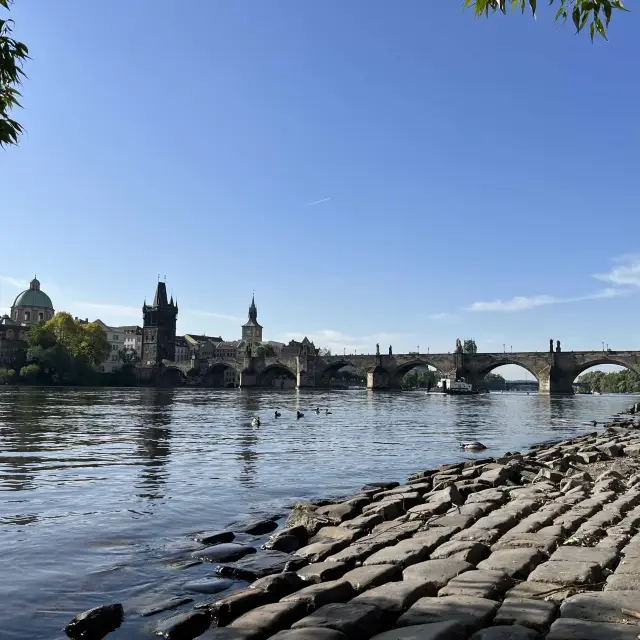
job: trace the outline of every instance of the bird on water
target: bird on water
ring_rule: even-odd
[[[298,411],[296,413],[297,419],[299,419],[305,416],[304,415],[302,412]]]
[[[472,451],[476,451],[485,450],[487,447],[480,442],[476,441],[472,442],[467,442],[461,443],[460,447],[465,450]]]
[[[281,413],[280,412],[276,410],[275,413],[275,418],[281,417]]]
[[[254,417],[251,422],[251,426],[255,427],[259,427],[261,423],[259,418],[258,417]]]
[[[332,412],[328,410],[330,409],[326,409],[325,411],[325,415],[331,415],[332,413]]]

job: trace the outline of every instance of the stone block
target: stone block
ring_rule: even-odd
[[[349,582],[358,593],[391,581],[402,579],[402,569],[397,565],[390,565],[376,565],[359,567],[348,572],[343,576],[342,580]]]
[[[383,533],[391,533],[398,534],[398,539],[409,537],[419,531],[423,525],[421,522],[417,522],[394,520],[386,521],[374,527],[373,534]]]
[[[348,640],[344,634],[335,630],[327,628],[305,628],[303,629],[295,629],[282,631],[271,637],[270,640]]]
[[[277,598],[278,591],[267,594],[263,589],[249,588],[232,593],[228,596],[217,601],[210,606],[209,609],[213,622],[219,626],[225,626],[235,619],[255,608],[271,602]]]
[[[503,466],[499,466],[498,468],[491,469],[483,472],[477,479],[479,483],[487,485],[490,487],[497,487],[505,484],[510,475],[510,471]]]
[[[353,505],[344,502],[342,503],[332,504],[320,507],[316,510],[316,514],[325,518],[334,524],[338,524],[344,521],[355,517],[360,513],[360,509]]]
[[[619,575],[640,575],[640,557],[635,557],[623,556],[623,558],[616,569],[615,573]]]
[[[383,614],[379,609],[370,605],[350,602],[325,605],[310,615],[294,623],[291,629],[318,628],[327,628],[336,630],[343,633],[349,638],[355,640],[368,640],[373,635],[381,630]]]
[[[403,568],[425,560],[430,556],[427,549],[419,540],[414,538],[410,538],[400,542],[393,546],[384,548],[378,551],[365,560],[363,566],[392,564]]]
[[[476,521],[474,525],[469,529],[495,529],[499,531],[503,534],[517,524],[518,520],[518,516],[514,513],[508,510],[504,507]]]
[[[408,509],[421,503],[423,499],[420,493],[413,491],[409,491],[409,492],[393,494],[381,499],[380,503],[394,502],[400,500],[405,511]]]
[[[309,540],[310,544],[331,540],[344,542],[348,544],[354,541],[363,535],[359,529],[352,529],[340,526],[327,526],[319,529],[316,535]]]
[[[518,625],[510,625],[506,626],[500,626],[490,627],[479,631],[471,636],[471,640],[539,640],[542,636],[532,629]]]
[[[438,596],[466,596],[493,600],[499,598],[514,585],[513,581],[504,573],[500,571],[482,570],[472,570],[455,577],[449,581],[447,585],[442,588],[438,591]]]
[[[448,560],[430,560],[407,567],[403,572],[403,580],[418,580],[426,582],[434,595],[439,589],[443,587],[453,578],[461,574],[474,568],[470,563],[463,561],[446,559]]]
[[[301,576],[294,572],[283,572],[261,578],[250,584],[248,588],[261,591],[270,599],[276,601],[296,591],[308,586],[308,583],[303,580]],[[259,604],[264,604],[269,603],[265,601]]]
[[[549,632],[546,637],[546,640],[636,640],[638,633],[637,627],[621,624],[601,623],[582,620],[578,619],[560,618],[553,623]]]
[[[380,514],[374,514],[370,515],[363,515],[344,522],[339,526],[349,529],[359,529],[365,531],[370,531],[374,527],[384,521]]]
[[[538,566],[529,576],[528,581],[552,583],[561,585],[574,586],[594,584],[602,581],[602,569],[596,562],[549,561]]]
[[[431,594],[429,583],[418,580],[401,580],[403,581],[390,582],[364,592],[352,600],[352,602],[365,604],[375,606],[382,610],[386,615],[392,617],[394,621],[399,616],[411,606],[419,599]]]
[[[502,536],[501,532],[495,529],[465,529],[451,536],[451,540],[462,541],[474,541],[489,546],[495,543]]]
[[[598,564],[602,569],[612,567],[617,561],[617,554],[612,550],[605,548],[595,548],[564,545],[559,547],[550,557],[550,562],[563,561],[593,563]]]
[[[294,555],[301,557],[311,563],[321,562],[326,558],[335,554],[347,546],[348,543],[341,541],[328,541],[326,542],[318,542],[308,545],[297,550]]]
[[[444,543],[431,553],[431,559],[442,559],[451,558],[465,561],[474,565],[486,558],[489,554],[489,549],[486,545],[473,541],[450,541]]]
[[[403,515],[406,511],[401,500],[394,500],[380,503],[373,503],[363,509],[363,515],[379,515],[384,521],[393,520]]]
[[[458,528],[456,527],[435,527],[431,528],[428,528],[415,534],[412,539],[417,541],[426,548],[427,552],[430,553],[443,543],[450,539],[453,534],[457,532]]]
[[[525,581],[520,583],[507,592],[506,597],[520,599],[537,599],[549,601],[559,605],[568,597],[576,593],[573,588],[551,583]]]
[[[478,564],[478,569],[499,571],[504,573],[513,578],[526,579],[533,569],[546,560],[546,556],[537,549],[529,548],[516,548],[514,549],[503,549],[494,551],[489,557]]]
[[[478,502],[489,502],[498,505],[504,504],[508,499],[508,495],[502,489],[486,489],[480,490],[468,496],[465,504],[470,504]]]
[[[349,566],[345,563],[324,561],[324,562],[310,564],[298,570],[297,575],[307,582],[313,582],[315,583],[330,580],[336,580],[349,570]]]
[[[394,629],[375,636],[370,640],[467,640],[468,636],[464,626],[454,620],[449,621],[419,625],[415,625],[407,627]]]
[[[560,544],[561,539],[556,536],[552,536],[540,533],[517,533],[510,531],[495,543],[491,546],[492,551],[507,549],[516,549],[523,548],[536,549],[547,555],[551,554]]]
[[[634,625],[636,629],[636,634],[639,634],[640,619],[622,613],[622,609],[638,612],[638,593],[634,591],[604,591],[578,594],[570,597],[561,605],[560,611],[563,618],[574,618],[599,622]]]
[[[506,598],[503,602],[498,611],[494,620],[494,625],[519,625],[541,631],[546,630],[551,624],[555,618],[557,606],[552,602],[539,599]]]
[[[464,529],[471,525],[475,520],[474,516],[460,514],[450,515],[436,516],[428,521],[429,526],[453,527],[457,527],[459,530]]]
[[[607,578],[604,588],[605,591],[633,591],[640,592],[640,574],[637,573],[633,574],[622,574],[614,573]]]
[[[607,456],[611,458],[622,456],[623,452],[623,448],[616,443],[612,441],[597,446],[596,448],[600,451]]]
[[[597,543],[596,548],[601,548],[610,549],[618,553],[627,543],[629,539],[629,535],[617,534],[613,534],[612,535],[610,531],[608,535]]]
[[[356,591],[350,583],[343,580],[335,580],[311,585],[282,598],[280,602],[302,602],[308,611],[314,610],[327,604],[339,602],[345,602],[356,596]]]
[[[232,621],[228,626],[229,628],[247,633],[250,637],[267,638],[276,633],[289,627],[307,613],[306,603],[300,601],[294,602],[282,602],[264,605],[250,611]]]
[[[444,514],[450,507],[452,503],[442,501],[444,502],[428,502],[424,504],[415,506],[409,509],[408,512],[410,519],[415,520],[427,520],[436,515]]]
[[[494,616],[499,603],[486,599],[460,596],[452,596],[448,597],[427,597],[419,599],[412,607],[397,620],[396,627],[403,627],[454,620],[462,624],[468,633],[474,632],[488,625]]]

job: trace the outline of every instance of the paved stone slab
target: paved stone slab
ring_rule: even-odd
[[[431,553],[431,559],[441,559],[452,558],[465,561],[474,565],[486,558],[490,554],[489,549],[486,545],[473,541],[449,541],[440,546]]]
[[[632,557],[624,556],[620,563],[616,569],[615,573],[621,575],[640,575],[640,557]]]
[[[551,624],[555,618],[557,606],[553,602],[549,602],[539,599],[506,598],[503,602],[498,611],[494,620],[494,624],[499,625],[519,625],[541,631],[546,630]]]
[[[460,622],[468,632],[474,632],[489,624],[500,604],[490,600],[480,598],[456,596],[448,597],[431,597],[421,598],[405,613],[396,622],[397,627],[401,627],[453,620]]]
[[[549,632],[546,637],[546,640],[636,640],[638,633],[637,627],[620,624],[600,623],[576,619],[560,618],[553,623]]]
[[[415,579],[424,581],[429,584],[435,595],[439,589],[443,587],[453,578],[467,571],[473,569],[473,565],[464,561],[446,559],[448,560],[430,560],[407,567],[403,572],[403,579],[408,580]]]
[[[488,502],[500,505],[505,503],[508,499],[508,494],[500,489],[484,489],[471,494],[466,500],[465,504],[469,504],[479,502]]]
[[[437,516],[429,520],[429,526],[458,527],[460,530],[468,527],[476,520],[473,516],[458,514]]]
[[[428,553],[430,553],[440,545],[450,539],[453,534],[459,531],[458,527],[432,527],[414,534],[413,539],[418,541],[426,548]]]
[[[356,596],[356,591],[350,583],[343,580],[335,580],[308,586],[282,598],[280,602],[303,602],[309,611],[316,609],[330,603],[341,602],[345,602]]]
[[[326,526],[321,528],[320,528],[316,535],[312,537],[309,541],[312,544],[317,542],[321,542],[329,540],[343,541],[349,543],[364,535],[358,528],[350,528],[339,526]]]
[[[473,570],[464,573],[450,580],[447,585],[442,588],[438,591],[438,596],[466,596],[489,599],[491,600],[499,598],[509,589],[514,585],[513,581],[504,573],[500,571],[482,570]]]
[[[382,612],[374,606],[363,604],[350,603],[340,604],[330,604],[322,607],[310,615],[293,624],[291,629],[318,628],[329,628],[342,632],[349,638],[355,640],[366,640],[381,629],[382,623]]]
[[[411,538],[399,542],[395,545],[379,550],[364,561],[364,566],[388,564],[397,565],[402,568],[424,561],[429,557],[429,553],[426,547],[421,543],[419,539]]]
[[[403,515],[406,511],[402,500],[396,500],[391,500],[380,503],[380,502],[373,503],[363,509],[363,515],[379,515],[385,520],[393,520]]]
[[[367,604],[377,607],[387,614],[390,614],[394,620],[405,611],[419,599],[426,596],[430,595],[431,591],[428,582],[417,580],[401,580],[403,581],[391,582],[371,589],[357,596],[351,602]]]
[[[249,588],[261,591],[269,598],[275,601],[309,585],[297,573],[291,572],[283,572],[278,574],[274,574],[259,579],[249,585]],[[266,604],[266,601],[259,604]]]
[[[269,640],[348,640],[344,634],[336,630],[325,628],[306,628],[304,629],[295,629],[282,631],[271,637]]]
[[[596,547],[610,549],[615,552],[617,557],[618,552],[626,545],[629,539],[629,535],[614,534],[613,535],[609,529],[609,535],[599,541]]]
[[[296,621],[305,615],[307,611],[306,604],[300,600],[296,602],[282,602],[260,606],[239,617],[230,623],[229,628],[245,632],[251,636],[268,637],[291,626]]]
[[[597,563],[581,562],[557,561],[549,561],[538,566],[529,576],[528,580],[533,581],[551,583],[555,583],[563,585],[583,585],[594,584],[602,581],[602,572],[601,568]]]
[[[205,632],[209,627],[211,623],[211,618],[208,612],[200,610],[193,610],[173,615],[158,622],[155,633],[169,640],[179,640],[182,638],[194,638]],[[90,633],[74,636],[78,638],[105,637],[100,633],[94,636]]]
[[[356,506],[345,503],[332,504],[320,507],[316,509],[315,513],[336,524],[352,518],[358,515],[360,511]]]
[[[542,636],[534,630],[520,625],[510,625],[508,626],[496,626],[481,630],[471,636],[471,640],[539,640]]]
[[[346,563],[324,561],[324,562],[310,564],[298,570],[297,574],[304,580],[308,582],[319,582],[327,580],[334,580],[339,578],[348,571],[349,567]]]
[[[220,626],[225,626],[235,619],[255,608],[271,602],[276,596],[271,594],[267,594],[264,590],[248,588],[235,592],[224,598],[213,603],[209,608],[214,623]]]
[[[607,568],[613,566],[617,560],[617,555],[614,551],[604,548],[597,548],[563,545],[558,548],[550,557],[550,561],[592,562],[597,564],[602,568]]]
[[[474,541],[488,546],[493,544],[500,539],[502,535],[501,532],[495,529],[467,529],[457,533],[451,537],[451,540],[466,541]]]
[[[427,502],[427,503],[410,508],[407,512],[411,520],[427,520],[436,515],[444,514],[452,504],[449,502]]]
[[[489,557],[478,564],[478,569],[501,571],[514,578],[526,579],[533,569],[546,560],[546,556],[537,549],[529,548],[518,548],[514,549],[502,549],[494,551]]]
[[[397,565],[392,565],[381,565],[365,566],[354,569],[348,572],[343,576],[342,580],[349,582],[357,592],[361,592],[388,582],[398,580],[402,578],[402,569]]]
[[[299,556],[311,563],[320,562],[329,556],[335,554],[347,546],[347,544],[343,541],[328,541],[326,542],[317,542],[298,549],[295,553],[296,556]]]
[[[581,593],[568,598],[561,606],[560,610],[562,618],[573,618],[610,623],[624,623],[636,626],[636,634],[640,633],[637,628],[640,624],[640,619],[624,615],[621,610],[626,609],[638,612],[639,597],[637,592],[631,591],[604,591],[600,592]]]
[[[547,600],[556,604],[560,604],[568,597],[576,593],[573,588],[552,583],[548,583],[524,581],[515,586],[507,592],[506,597],[512,598],[531,599],[538,599]]]
[[[377,525],[383,522],[382,516],[378,514],[373,514],[371,515],[363,515],[341,523],[340,527],[351,529],[359,529],[368,531]]]
[[[416,625],[391,630],[375,636],[370,640],[467,640],[468,636],[464,626],[456,621],[452,620],[448,621],[428,624]]]
[[[398,540],[409,537],[419,531],[422,526],[422,522],[418,522],[391,520],[392,521],[387,521],[375,526],[372,533],[375,534],[386,532],[391,532],[394,534],[398,534]]]
[[[546,554],[549,555],[557,548],[561,541],[560,537],[547,535],[539,533],[517,533],[510,531],[491,546],[492,551],[496,551],[501,549],[518,548],[528,548],[537,549]]]
[[[622,574],[614,573],[607,578],[604,590],[613,591],[640,591],[640,574]],[[640,600],[640,593],[638,595]]]

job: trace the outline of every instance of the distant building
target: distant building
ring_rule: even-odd
[[[186,340],[185,336],[176,336],[175,343],[175,360],[178,362],[186,361],[190,359],[191,355],[189,343]]]
[[[0,316],[0,366],[9,366],[18,363],[25,348],[25,340],[28,327],[15,321],[7,315]]]
[[[190,355],[195,354],[199,359],[206,360],[213,358],[217,344],[222,343],[222,338],[203,335],[191,334],[185,334],[184,338],[188,346]]]
[[[51,300],[48,295],[40,289],[40,283],[35,277],[30,283],[29,289],[22,292],[16,297],[11,308],[11,319],[15,322],[29,326],[35,323],[48,320],[53,317],[55,312]]]
[[[242,340],[247,343],[257,343],[262,342],[262,335],[263,327],[257,322],[257,308],[255,304],[254,296],[252,296],[252,300],[248,314],[248,320],[242,327]]]
[[[168,301],[165,282],[158,282],[153,304],[149,306],[145,302],[142,309],[143,315],[143,329],[141,355],[141,362],[143,366],[153,366],[160,365],[163,360],[175,360],[175,350],[176,324],[178,312],[178,304],[173,302],[173,297]]]
[[[238,355],[238,350],[241,346],[242,342],[238,340],[234,341],[223,341],[216,344],[215,347],[214,358],[236,358]]]
[[[140,358],[142,350],[142,339],[143,331],[141,327],[136,325],[130,325],[126,326],[121,326],[120,329],[124,335],[124,347],[126,351],[135,351],[136,355]]]
[[[94,321],[105,331],[110,348],[109,352],[106,358],[98,367],[99,371],[106,373],[111,373],[120,369],[123,365],[120,354],[125,349],[125,333],[121,327],[112,327],[107,325],[99,319]]]

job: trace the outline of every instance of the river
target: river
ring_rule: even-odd
[[[179,570],[177,562],[188,557],[193,545],[189,537],[193,532],[218,529],[249,515],[277,516],[298,499],[346,495],[370,481],[405,479],[408,474],[470,455],[457,448],[460,441],[481,439],[491,455],[521,449],[535,442],[580,434],[590,429],[580,421],[606,419],[639,399],[631,396],[578,396],[552,398],[536,394],[498,393],[469,397],[428,396],[423,392],[392,393],[359,391],[307,392],[283,391],[111,389],[22,389],[0,391],[0,633],[7,640],[63,638],[62,628],[76,613],[106,602],[123,602],[126,610],[153,594],[177,595],[186,581],[211,574],[211,566]],[[113,639],[140,638],[141,621],[130,616]],[[312,407],[330,408],[332,415],[316,415]],[[255,414],[261,417],[261,427],[249,425]],[[197,602],[212,597],[191,593]],[[306,416],[297,421],[295,411],[302,410]],[[282,417],[274,419],[274,409],[282,411]]]

